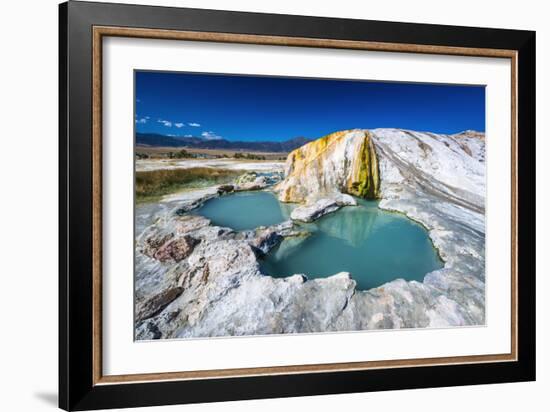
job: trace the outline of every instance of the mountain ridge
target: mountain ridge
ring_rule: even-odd
[[[296,137],[282,142],[266,141],[231,141],[224,139],[208,140],[198,137],[172,136],[150,133],[136,133],[135,144],[140,146],[163,147],[179,147],[209,149],[218,149],[243,150],[261,152],[289,152],[313,140],[303,137]]]

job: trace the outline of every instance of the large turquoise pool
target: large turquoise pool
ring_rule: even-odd
[[[432,244],[425,229],[420,225],[400,214],[388,212],[378,208],[378,202],[358,199],[358,207],[346,207],[336,212],[325,216],[315,222],[300,226],[310,232],[310,236],[286,239],[259,262],[263,272],[274,277],[284,277],[298,273],[304,274],[310,279],[329,276],[342,271],[350,272],[361,291],[372,288],[398,278],[421,281],[428,272],[441,268],[443,264]],[[216,225],[231,227],[236,230],[245,230],[279,223],[288,219],[293,205],[280,203],[270,192],[249,192],[225,196],[209,201],[196,212],[208,218]]]

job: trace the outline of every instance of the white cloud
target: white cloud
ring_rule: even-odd
[[[206,131],[201,134],[201,135],[204,139],[209,140],[219,140],[223,139],[222,136],[217,135],[215,132],[211,131]]]
[[[147,117],[137,118],[136,116],[135,123],[138,124],[143,124],[147,123],[147,119],[148,119]]]
[[[188,123],[189,126],[195,127],[199,127],[202,125],[198,123],[190,122],[192,123]]]
[[[174,126],[178,128],[184,127],[185,126],[184,123],[174,123]]]
[[[158,122],[161,123],[166,127],[172,127],[172,122],[170,121],[165,120],[161,119],[159,119]]]

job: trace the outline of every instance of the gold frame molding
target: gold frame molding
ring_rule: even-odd
[[[93,260],[92,264],[93,288],[93,384],[96,385],[176,380],[208,379],[266,375],[311,373],[409,367],[517,361],[518,348],[517,331],[517,296],[518,290],[517,275],[518,238],[517,225],[518,183],[517,154],[517,52],[512,50],[456,47],[327,39],[203,32],[99,26],[93,26],[93,63],[92,75],[93,89],[92,168],[93,190]],[[375,361],[305,365],[191,371],[122,375],[103,375],[102,368],[102,177],[102,39],[107,36],[118,37],[158,39],[301,47],[308,47],[393,52],[502,58],[511,59],[511,135],[512,146],[511,161],[511,181],[512,185],[511,202],[512,211],[511,216],[512,233],[511,248],[511,353],[505,354],[463,356]]]

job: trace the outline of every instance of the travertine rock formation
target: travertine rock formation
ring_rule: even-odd
[[[263,274],[258,268],[258,258],[286,236],[302,236],[291,222],[244,232],[214,226],[206,219],[185,214],[208,198],[221,194],[217,188],[186,194],[175,210],[168,211],[152,225],[146,227],[137,240],[136,271],[136,335],[137,339],[359,330],[366,329],[435,327],[484,324],[485,320],[485,141],[482,133],[469,132],[453,135],[442,135],[393,129],[340,131],[308,144],[290,154],[287,161],[285,179],[276,187],[281,201],[301,203],[301,218],[314,219],[333,207],[327,204],[344,194],[381,199],[379,207],[403,213],[424,226],[445,264],[444,268],[427,274],[422,282],[398,279],[371,290],[359,291],[351,275],[343,272],[323,279],[307,280],[307,274],[298,274],[280,280]]]
[[[378,198],[380,181],[378,170],[378,163],[372,139],[370,132],[363,130],[352,130],[333,133],[309,143],[295,150],[289,154],[285,165],[285,180],[278,185],[279,199],[284,202],[296,202],[301,203],[313,201],[334,193],[344,193],[365,198]]]

